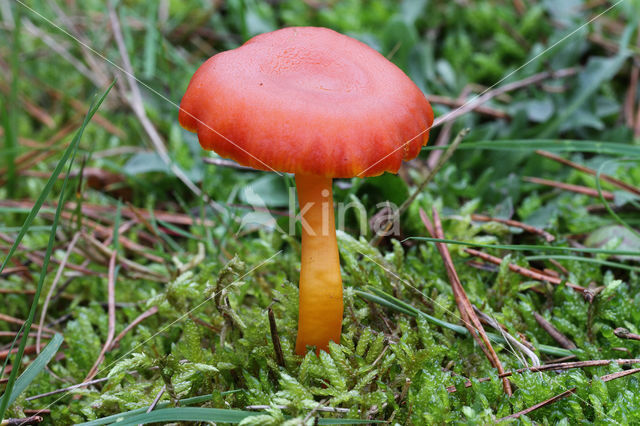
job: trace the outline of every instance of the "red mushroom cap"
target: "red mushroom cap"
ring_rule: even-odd
[[[375,176],[387,171],[396,173],[403,161],[416,157],[428,138],[428,130],[433,122],[433,112],[422,92],[401,70],[372,48],[354,39],[325,28],[305,27],[291,27],[256,36],[238,48],[215,55],[204,63],[193,76],[181,104],[179,120],[184,128],[197,132],[201,146],[244,165],[258,169],[332,177]]]

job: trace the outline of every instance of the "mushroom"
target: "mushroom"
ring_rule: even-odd
[[[291,27],[256,36],[238,48],[212,56],[196,71],[181,102],[179,120],[184,128],[197,133],[201,146],[248,167],[295,174],[302,226],[302,245],[299,293],[299,322],[295,353],[305,355],[308,345],[328,352],[329,341],[340,342],[343,307],[342,282],[334,221],[332,179],[373,176],[388,172],[396,173],[404,160],[414,159],[427,142],[429,129],[433,122],[433,111],[421,90],[397,67],[375,50],[354,39],[325,28],[309,27]]]

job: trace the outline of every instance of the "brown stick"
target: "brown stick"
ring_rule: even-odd
[[[553,264],[555,267],[559,269],[561,273],[565,276],[567,276],[569,275],[569,271],[556,260],[552,258],[548,258],[549,262]]]
[[[210,220],[204,220],[194,219],[186,214],[158,210],[154,210],[153,215],[156,219],[173,224],[189,226],[194,225],[214,226],[217,224]],[[135,220],[142,224],[141,217],[149,221],[152,215],[146,210],[132,206],[128,207],[121,207],[121,215],[126,218],[131,220]],[[99,214],[112,215],[116,212],[116,207],[85,203],[81,206],[83,214],[91,214],[95,216]],[[0,200],[0,206],[5,207],[16,207],[28,209],[33,208],[34,202],[25,200]],[[76,207],[76,202],[69,202],[64,204],[67,211],[74,211]],[[56,201],[48,203],[44,203],[43,207],[49,207],[54,209],[58,206]]]
[[[36,290],[10,289],[0,289],[0,294],[13,294],[34,295]],[[75,296],[68,294],[65,293],[60,296],[61,298],[71,300],[75,299]],[[7,269],[13,269],[11,268],[6,268],[5,271],[9,270]]]
[[[529,182],[553,187],[577,193],[589,196],[595,198],[599,198],[600,196],[597,190],[584,186],[568,184],[561,182],[533,177],[523,177],[522,180]],[[606,200],[610,201],[614,201],[614,195],[611,191],[602,190],[602,195]]]
[[[189,313],[189,318],[196,323],[205,327],[211,330],[215,333],[220,333],[220,328],[216,327],[213,325],[197,317],[191,313]]]
[[[164,141],[156,128],[147,115],[144,105],[138,82],[135,78],[129,55],[124,39],[119,18],[113,7],[109,3],[108,14],[115,41],[122,60],[124,70],[126,74],[126,81],[129,87],[128,91],[130,95],[125,98],[129,103],[131,108],[138,119],[158,155],[161,159],[184,185],[197,196],[202,198],[215,211],[219,213],[224,213],[225,209],[218,203],[212,199],[190,180],[185,174],[170,158]],[[126,90],[126,85],[122,83],[122,88]]]
[[[9,349],[0,351],[0,360],[3,360],[9,356],[18,353],[19,348],[15,348],[13,349]],[[28,355],[36,353],[36,347],[35,345],[25,346],[24,355]],[[7,369],[5,369],[5,373],[7,373]]]
[[[258,172],[258,170],[249,167],[243,166],[236,162],[231,160],[219,158],[205,157],[202,159],[204,163],[210,164],[218,166],[232,168],[238,170],[245,171]]]
[[[55,145],[76,129],[78,123],[73,120],[59,130],[42,145],[43,150],[32,150],[21,155],[14,161],[18,172],[30,167],[35,164],[42,161],[47,157],[53,154],[55,151],[54,145]],[[0,171],[0,176],[6,176],[6,168],[2,168]],[[3,178],[0,178],[0,185],[4,184],[7,181]]]
[[[433,146],[436,147],[444,145],[449,141],[451,133],[455,120],[450,120],[445,123],[438,136]],[[443,154],[443,150],[433,150],[429,155],[426,162],[428,169],[433,170],[440,162],[440,158]],[[457,98],[458,103],[457,107],[462,107],[465,103],[465,99],[472,89],[469,85],[466,85],[459,94]]]
[[[113,349],[126,334],[143,321],[147,318],[157,313],[159,308],[157,306],[153,306],[146,311],[141,314],[137,317],[114,338],[109,348],[109,350]]]
[[[533,313],[534,317],[541,327],[557,342],[564,348],[570,350],[578,348],[570,339],[563,334],[554,326],[538,313],[534,311]]]
[[[527,414],[545,406],[549,405],[559,400],[576,392],[577,388],[575,387],[572,388],[544,401],[527,408],[527,409],[521,411],[497,420],[497,423],[507,419],[514,418],[514,419]]]
[[[273,344],[276,360],[279,366],[284,367],[286,366],[284,357],[277,328],[275,317],[272,309],[269,305],[268,311],[268,315],[270,327],[271,339]]]
[[[466,99],[460,98],[456,99],[444,96],[434,95],[427,95],[427,100],[431,103],[444,105],[452,107],[462,107],[466,103]],[[489,107],[483,106],[479,106],[474,109],[475,112],[486,115],[501,119],[508,119],[510,118],[509,114],[504,111],[497,109]]]
[[[115,270],[117,254],[117,250],[113,250],[109,263],[107,288],[108,286],[108,333],[107,338],[99,355],[91,369],[86,377],[83,381],[89,381],[95,377],[107,351],[111,348],[115,333],[115,283],[116,279],[115,274]]]
[[[96,384],[102,383],[110,379],[107,377],[102,378],[84,382],[77,384],[64,388],[55,390],[41,394],[36,395],[25,398],[26,401],[29,401],[49,396],[67,392],[74,389],[85,387]]]
[[[43,261],[44,253],[37,251],[30,251],[21,244],[17,247],[24,252],[24,256],[31,261],[37,265],[42,267],[44,263]],[[82,266],[73,264],[71,263],[67,263],[67,268],[80,272],[86,275],[101,275],[95,271],[90,270]],[[0,239],[12,244],[14,242],[14,238],[6,234],[0,233]],[[59,265],[61,261],[55,257],[51,257],[50,261],[51,265],[48,267],[52,269],[54,263]]]
[[[636,63],[632,62],[631,70],[630,75],[630,79],[627,91],[625,98],[624,107],[624,114],[625,124],[630,128],[634,129],[635,113],[635,99],[637,91],[637,87],[639,74],[639,69]]]
[[[0,272],[0,276],[9,276],[14,274],[18,274],[22,275],[24,279],[30,281],[34,281],[32,276],[29,271],[28,267],[21,265],[19,261],[12,257],[11,261],[19,266],[6,268]],[[11,289],[0,289],[0,293],[9,294],[16,294],[20,292],[19,290]],[[34,291],[30,290],[24,290],[24,294],[34,294]],[[27,292],[31,291],[31,293]]]
[[[541,363],[534,351],[536,349],[526,345],[518,340],[508,332],[507,328],[498,322],[497,320],[481,311],[475,306],[473,306],[475,312],[483,323],[492,327],[498,331],[507,341],[530,359],[533,366],[539,366]]]
[[[37,332],[36,343],[36,347],[39,348],[40,344],[42,328],[43,328],[49,304],[59,281],[61,277],[73,248],[77,242],[80,233],[76,233],[69,244],[64,256],[60,264],[50,288],[44,301],[40,318],[39,327]]]
[[[0,313],[0,321],[4,321],[18,325],[22,326],[24,323],[24,321],[20,319],[4,314]],[[35,324],[31,324],[31,328],[36,330],[41,329],[45,332],[52,334],[56,334],[58,332],[50,328],[45,327],[41,327]]]
[[[14,337],[18,334],[17,330],[16,332],[12,331],[0,331],[0,337]],[[36,337],[36,333],[34,332],[30,332],[27,337]],[[53,336],[52,335],[47,333],[43,333],[43,334],[46,338],[50,338]]]
[[[510,226],[519,228],[531,233],[537,234],[543,237],[547,242],[551,242],[555,240],[555,236],[541,229],[513,220],[496,218],[478,214],[472,214],[471,217],[472,220],[484,222],[496,222],[504,224]]]
[[[55,120],[43,109],[39,106],[35,104],[25,97],[20,97],[20,102],[24,108],[27,113],[40,122],[49,128],[55,128]],[[10,90],[9,86],[4,81],[0,81],[0,89],[3,93],[8,94]]]
[[[639,137],[640,139],[640,101],[638,104],[637,111],[635,119],[634,128],[633,126],[634,132],[634,138],[638,139]],[[637,62],[638,61],[634,61],[634,65],[635,65],[634,69],[636,73],[636,77],[638,75],[638,71],[640,67]],[[639,48],[640,46],[640,32],[639,30],[637,34],[636,44]]]
[[[630,331],[626,329],[621,327],[619,327],[614,330],[614,333],[618,338],[627,339],[640,341],[640,335],[629,332]]]
[[[36,425],[40,423],[44,420],[41,416],[32,416],[24,418],[9,418],[4,420],[0,422],[0,426],[21,426]]]
[[[47,414],[51,414],[51,410],[49,409],[23,409],[23,413],[26,415],[30,415]]]
[[[489,340],[487,335],[468,298],[460,281],[452,261],[450,254],[446,245],[442,243],[435,243],[438,249],[444,262],[458,308],[461,314],[461,318],[465,326],[481,348],[493,366],[497,369],[500,374],[505,372],[498,357]],[[429,233],[434,238],[445,239],[441,223],[437,210],[433,208],[432,212],[434,220],[433,225],[424,211],[420,208],[420,215],[423,222]],[[503,378],[503,388],[505,393],[510,397],[512,393],[511,386],[507,378]]]
[[[508,266],[510,270],[532,279],[543,282],[548,282],[555,285],[561,285],[564,281],[559,278],[543,274],[539,272],[533,271],[512,263],[511,262]],[[503,259],[469,248],[465,248],[464,251],[473,256],[479,257],[491,263],[498,265],[502,263]],[[584,292],[586,288],[569,282],[565,282],[566,286],[580,292]]]
[[[532,406],[526,409],[508,416],[502,418],[497,420],[497,422],[512,418],[517,418],[523,415],[525,415],[547,405],[551,404],[559,400],[576,392],[577,388],[573,387],[553,397]],[[603,382],[607,382],[613,380],[633,374],[640,372],[640,368],[637,368],[628,370],[610,374],[599,377]]]
[[[48,94],[53,98],[59,101],[64,100],[68,101],[71,107],[77,112],[85,116],[90,107],[77,99],[68,96],[61,91],[51,86],[47,83],[32,76],[28,75],[24,75],[20,77],[26,79],[33,85],[36,87],[44,87]],[[101,112],[96,112],[91,120],[102,127],[108,132],[123,140],[126,136],[125,132],[120,129],[103,116]],[[0,58],[0,65],[6,72],[9,68],[9,66],[5,61]]]
[[[537,150],[536,153],[544,157],[568,166],[588,174],[595,176],[597,176],[597,171],[583,165],[576,163],[550,152],[541,150]],[[640,195],[640,189],[608,175],[601,173],[599,178],[610,183],[620,188],[635,194]]]
[[[55,128],[55,122],[51,116],[42,108],[23,97],[21,97],[20,101],[27,112],[37,120],[49,128]]]
[[[170,278],[159,274],[135,262],[128,259],[117,252],[117,259],[124,267],[136,272],[140,275],[152,280],[162,282],[166,282]],[[116,251],[109,248],[92,236],[86,233],[82,233],[84,240],[90,243],[102,254],[109,257],[113,255]]]

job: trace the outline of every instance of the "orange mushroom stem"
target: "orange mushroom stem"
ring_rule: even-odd
[[[323,350],[328,351],[329,341],[340,343],[341,328],[343,312],[342,282],[335,228],[332,188],[332,178],[318,176],[297,174],[295,177],[301,213],[302,239],[301,267],[299,289],[299,323],[295,350],[298,355],[305,355],[308,346],[315,346],[317,351]]]

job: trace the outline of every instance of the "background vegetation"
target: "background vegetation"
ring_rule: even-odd
[[[0,357],[2,361],[0,418],[23,418],[38,414],[49,424],[188,421],[243,422],[247,424],[327,424],[381,421],[400,424],[464,423],[484,425],[517,413],[516,423],[640,423],[640,379],[631,361],[571,369],[516,372],[509,378],[514,394],[507,397],[497,371],[463,326],[442,256],[423,225],[419,209],[439,211],[446,239],[469,243],[497,258],[498,265],[472,255],[463,244],[448,244],[454,266],[471,303],[504,329],[485,327],[499,338],[506,332],[531,345],[540,362],[636,359],[640,348],[640,237],[637,232],[640,188],[639,1],[526,0],[504,1],[349,0],[267,1],[32,1],[0,0],[0,81],[3,146],[0,151]],[[358,235],[360,217],[352,213],[340,240],[346,307],[342,341],[329,354],[293,356],[297,314],[299,240],[265,227],[241,226],[238,219],[257,212],[247,205],[258,193],[283,229],[288,229],[287,190],[292,178],[241,169],[200,149],[195,136],[178,127],[177,106],[192,74],[207,57],[238,46],[253,35],[291,25],[326,26],[364,41],[397,63],[429,96],[439,121],[424,152],[397,176],[336,181],[335,201],[358,203],[373,217],[384,199],[400,204],[430,177],[401,218],[401,237],[369,243],[372,235]],[[514,343],[493,343],[505,372],[525,368],[535,360]],[[471,129],[453,155],[432,175],[443,148],[464,128]],[[597,176],[535,152],[544,149],[596,172]],[[550,234],[550,238],[517,225],[485,220],[481,215],[518,221]],[[482,93],[472,112],[447,115]],[[536,280],[533,271],[555,278],[559,285]],[[282,346],[282,358],[273,349],[276,334]],[[16,337],[33,321],[34,325],[22,341]],[[527,270],[526,276],[509,269],[509,263]],[[546,400],[542,408],[520,412]]]

